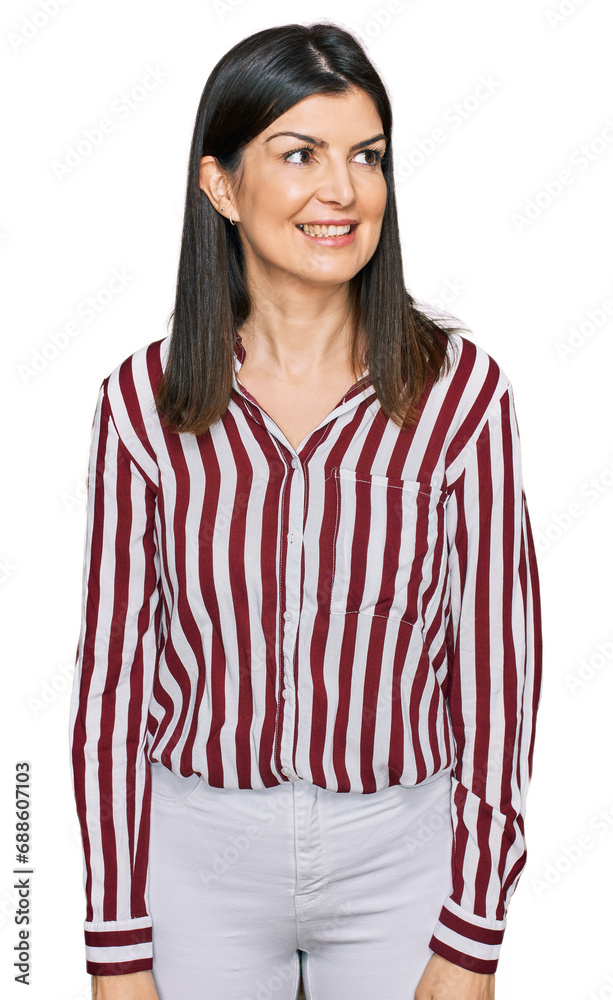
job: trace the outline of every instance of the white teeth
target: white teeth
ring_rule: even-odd
[[[307,224],[300,224],[299,227],[309,235],[318,237],[325,236],[335,236],[344,235],[350,232],[351,228],[350,225],[341,226],[329,225],[331,226],[322,225],[324,226],[316,225],[312,226]]]

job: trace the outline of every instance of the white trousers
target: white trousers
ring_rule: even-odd
[[[393,786],[374,793],[340,793],[297,780],[264,789],[222,789],[209,786],[197,775],[183,778],[157,763],[152,765],[152,803],[149,882],[149,905],[153,923],[153,974],[161,1000],[297,1000],[301,964],[306,1000],[414,1000],[414,991],[432,952],[428,944],[442,905],[451,890],[451,785],[448,771],[415,788]]]

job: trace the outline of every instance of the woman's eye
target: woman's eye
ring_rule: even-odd
[[[290,162],[290,157],[303,155],[312,153],[312,150],[308,149],[300,149],[289,152],[285,155],[284,159],[288,162]],[[299,161],[294,160],[293,162],[306,162],[298,160]]]
[[[375,167],[380,163],[383,155],[376,150],[372,149],[364,149],[355,154],[357,156],[366,156],[371,158],[366,163],[367,166]],[[287,153],[283,156],[286,162],[293,162],[299,164],[304,164],[308,162],[304,160],[290,160],[291,157],[307,155],[310,157],[314,150],[310,148],[305,147]]]
[[[368,166],[375,166],[379,163],[382,158],[382,154],[377,151],[373,149],[365,149],[356,154],[359,156],[364,155],[372,157],[367,163]]]

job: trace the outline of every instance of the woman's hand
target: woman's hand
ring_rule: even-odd
[[[494,974],[484,974],[472,972],[449,961],[438,954],[433,954],[429,961],[415,991],[415,1000],[494,1000]]]
[[[159,1000],[159,999],[152,973],[150,970],[121,975],[99,976],[92,976],[92,1000]]]

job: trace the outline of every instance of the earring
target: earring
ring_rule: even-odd
[[[232,225],[236,225],[232,219],[232,211],[230,207],[230,209],[229,218]],[[225,208],[221,208],[221,212],[225,212]]]

